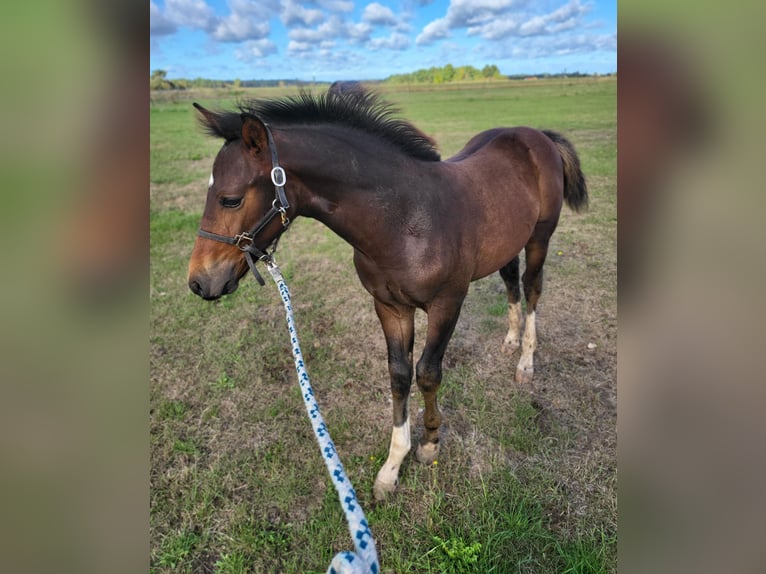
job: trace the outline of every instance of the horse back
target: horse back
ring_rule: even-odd
[[[496,128],[479,133],[470,140],[460,152],[443,162],[452,166],[466,180],[464,184],[469,194],[476,193],[486,201],[498,201],[504,204],[509,201],[519,203],[538,203],[541,218],[546,219],[560,211],[563,194],[563,167],[561,155],[555,143],[541,131],[526,127]]]

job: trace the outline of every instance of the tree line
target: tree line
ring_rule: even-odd
[[[283,87],[289,85],[309,85],[312,83],[299,80],[242,80],[238,79],[230,80],[216,80],[203,78],[185,79],[184,78],[171,80],[167,79],[167,71],[158,69],[152,72],[150,78],[150,90],[184,90],[194,88],[233,88],[235,89],[247,87]]]
[[[384,81],[385,83],[400,84],[408,83],[440,84],[454,82],[497,80],[506,78],[500,72],[497,66],[493,64],[485,66],[480,70],[472,66],[464,66],[454,67],[451,63],[441,67],[433,67],[426,69],[420,69],[411,73],[391,75]]]
[[[463,66],[455,67],[450,64],[440,67],[433,67],[409,73],[391,75],[380,83],[397,84],[443,84],[453,82],[490,81],[509,79],[514,80],[520,80],[534,78],[585,77],[590,75],[578,72],[531,74],[502,75],[496,65],[486,65],[480,70],[472,66]],[[202,78],[168,80],[166,70],[154,70],[150,77],[150,90],[183,90],[193,88],[228,88],[263,87],[308,86],[314,83],[297,80],[239,80],[215,80]]]

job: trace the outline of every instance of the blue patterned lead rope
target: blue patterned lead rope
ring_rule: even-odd
[[[341,552],[334,557],[326,574],[379,574],[380,569],[374,540],[364,513],[357,499],[356,493],[345,471],[321,414],[312,389],[303,359],[294,320],[289,291],[279,268],[275,262],[269,262],[267,267],[277,286],[286,311],[286,316],[296,370],[306,409],[324,460],[345,515],[356,552]]]

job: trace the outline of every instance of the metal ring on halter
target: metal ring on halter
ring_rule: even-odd
[[[272,204],[272,208],[280,214],[281,222],[284,228],[285,228],[289,225],[290,221],[289,217],[287,217],[285,207],[282,205],[277,206],[278,201],[281,205],[279,198],[275,198]]]
[[[274,166],[271,171],[271,180],[274,185],[278,187],[283,187],[286,183],[286,174],[281,166]]]

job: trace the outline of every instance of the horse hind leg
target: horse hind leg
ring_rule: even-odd
[[[501,351],[508,354],[512,354],[520,347],[521,341],[522,312],[521,303],[521,295],[519,281],[519,258],[517,255],[512,261],[500,269],[499,273],[505,284],[508,298],[508,309],[509,329],[501,347]]]
[[[542,290],[543,280],[543,266],[547,254],[549,233],[542,237],[533,235],[525,247],[526,265],[522,280],[526,302],[526,314],[524,331],[521,343],[522,351],[520,359],[517,366],[515,378],[518,383],[530,383],[534,373],[534,354],[537,346],[536,325],[536,306]]]

